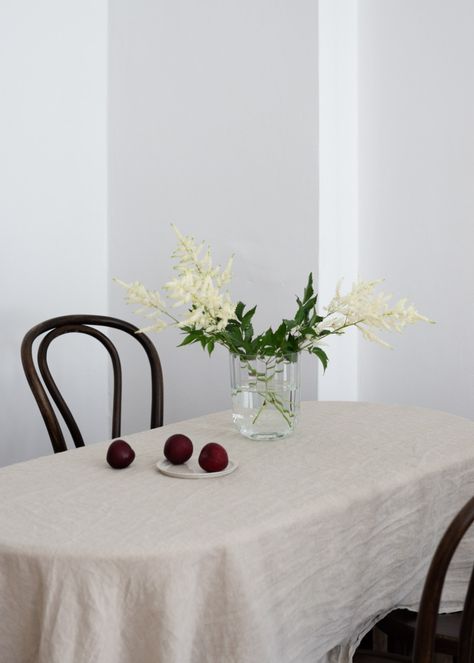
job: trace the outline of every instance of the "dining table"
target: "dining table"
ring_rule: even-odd
[[[233,429],[231,412],[219,412],[123,437],[135,451],[135,461],[126,469],[115,470],[105,462],[110,440],[0,468],[0,663],[348,663],[361,638],[379,619],[397,607],[416,609],[432,554],[450,521],[474,492],[474,422],[454,414],[418,407],[360,402],[307,402],[303,402],[297,427],[290,437],[265,441],[248,440]],[[208,442],[217,442],[226,448],[234,470],[222,476],[202,472],[198,479],[166,476],[159,469],[166,440],[176,432],[188,436],[194,444],[194,474],[200,449]],[[453,561],[443,594],[442,611],[460,610],[474,557],[474,536],[467,536]]]

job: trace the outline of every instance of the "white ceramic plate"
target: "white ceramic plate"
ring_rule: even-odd
[[[238,462],[229,459],[228,465],[224,470],[217,472],[207,472],[202,469],[196,460],[190,459],[187,463],[179,465],[174,465],[165,459],[156,464],[158,471],[165,475],[175,478],[192,479],[206,479],[222,477],[231,473],[238,467]]]

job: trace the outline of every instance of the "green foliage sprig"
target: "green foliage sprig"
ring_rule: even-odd
[[[317,296],[314,291],[312,274],[310,274],[302,298],[296,297],[297,308],[293,318],[283,320],[275,330],[271,327],[255,336],[253,322],[256,307],[248,309],[243,302],[234,303],[225,287],[231,280],[232,256],[224,269],[213,264],[210,248],[196,243],[193,237],[183,235],[173,226],[178,242],[172,256],[176,262],[174,266],[175,277],[163,285],[165,297],[158,291],[149,290],[139,281],[128,283],[117,281],[127,290],[126,301],[140,306],[136,312],[145,316],[151,323],[140,332],[160,331],[168,327],[177,327],[185,336],[181,345],[199,343],[211,354],[218,343],[245,360],[257,356],[277,360],[290,360],[294,353],[306,351],[316,356],[326,370],[328,357],[319,345],[327,335],[342,334],[350,327],[356,327],[366,339],[390,347],[375,331],[401,331],[407,326],[420,321],[432,322],[405,299],[401,299],[393,306],[388,305],[392,295],[374,292],[380,280],[355,282],[347,294],[341,293],[340,282],[322,317],[316,310]]]
[[[182,331],[186,334],[180,346],[198,343],[212,355],[216,343],[226,347],[229,351],[246,358],[257,356],[272,356],[283,359],[289,358],[291,354],[305,350],[317,356],[326,370],[328,358],[325,352],[314,344],[323,336],[328,335],[331,331],[317,331],[316,327],[324,318],[316,312],[317,296],[314,292],[312,272],[310,273],[302,298],[296,296],[297,308],[293,318],[283,320],[276,330],[270,327],[262,333],[255,335],[252,321],[256,311],[256,306],[246,310],[245,304],[240,301],[236,306],[234,319],[229,320],[224,330],[210,333],[203,329],[196,329],[192,327],[182,327]]]

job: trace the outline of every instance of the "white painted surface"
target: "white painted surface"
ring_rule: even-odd
[[[337,282],[343,278],[343,289],[349,289],[358,276],[358,195],[357,88],[357,0],[319,0],[319,7],[319,206],[319,277],[318,281],[319,305],[322,313],[334,295]],[[345,335],[328,339],[326,351],[329,357],[329,366],[324,375],[321,368],[318,383],[318,395],[320,400],[357,400],[358,374],[357,358],[358,338],[355,330],[349,330]]]
[[[0,110],[0,221],[1,227],[0,268],[3,287],[0,308],[2,327],[0,339],[0,426],[2,433],[0,448],[0,465],[51,452],[49,438],[22,371],[20,360],[20,343],[25,332],[36,323],[56,315],[83,312],[105,312],[107,304],[106,251],[106,2],[93,0],[78,3],[50,0],[40,3],[6,1],[0,5],[0,79],[2,83]],[[85,345],[73,342],[72,365],[64,361],[71,354],[61,349],[56,356],[59,380],[78,407],[80,424],[93,439],[105,438],[106,396],[106,364],[93,354],[88,372],[84,363]]]
[[[359,353],[359,399],[425,405],[474,418],[474,347],[472,340],[474,325],[474,76],[474,5],[471,0],[458,0],[449,3],[420,0],[402,3],[397,0],[360,0],[359,5],[359,124],[360,269],[362,277],[385,276],[387,290],[411,298],[422,312],[436,320],[436,327],[421,325],[394,338],[395,350],[390,353],[360,340]]]
[[[316,3],[305,0],[296,5],[259,0],[251,4],[206,2],[154,3],[149,0],[111,3],[107,35],[107,4],[88,1],[79,5],[51,0],[41,5],[3,2],[0,20],[0,76],[2,80],[0,177],[1,273],[6,287],[2,299],[0,464],[50,452],[49,440],[20,368],[19,347],[24,331],[42,319],[68,312],[110,312],[139,323],[109,279],[114,275],[158,287],[169,277],[174,240],[168,222],[211,243],[219,260],[236,253],[233,297],[259,304],[258,325],[273,324],[293,310],[295,293],[300,293],[309,270],[318,271],[321,304],[330,300],[338,276],[351,280],[359,267],[361,277],[386,276],[388,290],[411,297],[420,309],[437,320],[436,327],[419,326],[394,339],[393,353],[361,341],[355,353],[356,335],[336,339],[330,349],[331,366],[320,384],[320,398],[353,398],[428,405],[473,417],[474,365],[470,335],[473,325],[474,93],[472,76],[474,9],[468,0],[445,3],[359,0],[357,22],[355,0],[321,0],[319,42],[321,161],[321,228],[317,225],[318,25]],[[227,357],[219,348],[210,360],[198,347],[175,349],[179,336],[171,332],[154,337],[163,360],[166,386],[165,413],[168,422],[229,407]],[[105,361],[92,353],[90,369],[73,381],[70,376],[91,352],[78,344],[74,352],[76,366],[69,369],[60,353],[56,363],[74,402],[79,401],[79,420],[90,439],[106,438]],[[126,385],[126,429],[139,430],[148,414],[148,394],[143,398],[145,363],[131,340],[126,354],[137,365]],[[109,148],[110,214],[106,228],[107,39],[109,43]],[[304,399],[315,396],[316,362],[309,357],[304,367]]]
[[[302,293],[309,271],[317,271],[317,3],[307,0],[294,4],[260,0],[250,3],[214,1],[167,3],[148,0],[132,3],[121,0],[110,5],[109,59],[110,63],[109,126],[110,275],[127,280],[141,280],[156,289],[171,277],[170,255],[176,242],[168,223],[175,222],[181,231],[211,243],[217,260],[224,262],[231,253],[235,253],[233,297],[258,306],[256,327],[277,323],[294,312],[294,295]],[[165,380],[165,420],[169,422],[230,407],[229,375],[226,352],[219,347],[210,359],[199,347],[175,348],[181,337],[173,329],[154,337],[163,361]],[[303,398],[315,397],[317,364],[310,356],[303,368]],[[123,302],[123,292],[117,287],[111,289],[111,312],[141,324]],[[126,421],[130,430],[136,429],[143,392],[133,384],[129,389],[134,411]],[[138,385],[140,370],[138,366],[135,379]]]

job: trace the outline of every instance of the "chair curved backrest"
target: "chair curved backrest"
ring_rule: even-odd
[[[413,663],[433,663],[435,652],[435,635],[442,590],[450,562],[459,544],[474,520],[474,496],[465,505],[455,517],[447,529],[438,546],[433,557],[424,586],[418,614],[413,657]],[[457,663],[474,663],[474,569],[471,576],[465,600],[460,630]]]
[[[65,439],[51,402],[55,403],[70,433],[76,447],[84,446],[84,441],[73,415],[61,395],[48,367],[47,354],[50,343],[56,338],[64,334],[75,332],[85,334],[95,338],[106,348],[112,361],[114,382],[112,420],[112,438],[120,437],[121,431],[122,374],[120,359],[116,347],[106,335],[95,327],[107,327],[123,331],[136,339],[144,349],[149,360],[151,372],[151,429],[163,425],[163,380],[160,360],[154,344],[145,334],[138,333],[138,328],[127,322],[116,318],[99,315],[66,315],[47,320],[35,326],[26,333],[21,346],[21,358],[24,371],[47,428],[55,454],[67,450]],[[36,339],[45,334],[39,344],[37,354],[38,372],[33,357],[33,345]]]

